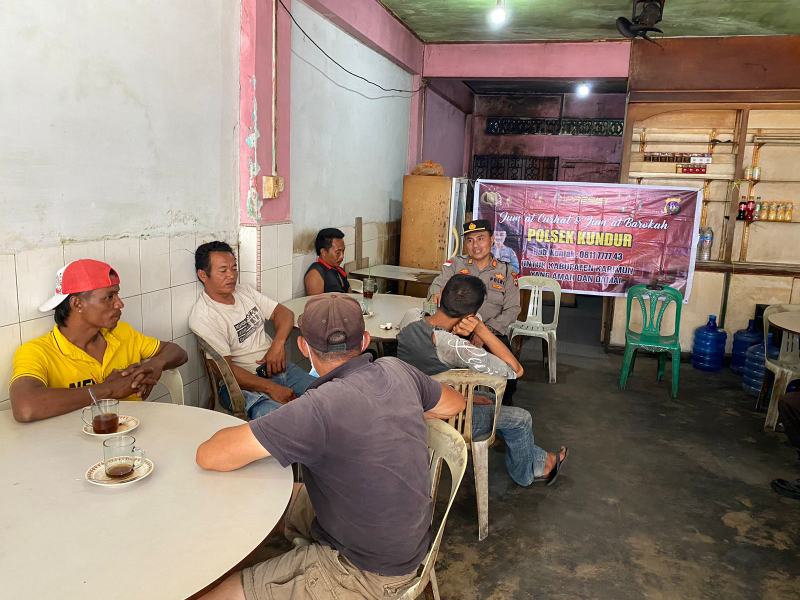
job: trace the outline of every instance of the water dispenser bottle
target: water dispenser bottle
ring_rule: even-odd
[[[705,326],[698,327],[695,331],[692,351],[691,362],[694,368],[706,371],[717,371],[722,369],[727,335],[725,331],[718,328],[716,320],[716,315],[709,315],[709,320]]]
[[[734,334],[730,367],[733,372],[737,373],[741,373],[744,368],[747,350],[753,345],[757,344],[763,340],[763,333],[756,328],[755,319],[750,319],[747,329],[741,329]]]
[[[750,347],[746,352],[746,358],[744,367],[742,373],[742,389],[751,396],[757,397],[760,392],[764,378],[765,373],[764,358],[764,347],[763,342]]]

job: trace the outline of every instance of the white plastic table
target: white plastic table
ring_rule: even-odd
[[[377,265],[370,267],[352,271],[349,275],[364,278],[370,276],[374,278],[379,278],[404,282],[430,284],[441,271],[412,267],[408,267],[392,265]]]
[[[791,312],[786,312],[770,315],[769,322],[780,328],[793,333],[800,334],[800,311],[793,311]]]
[[[407,296],[388,294],[381,294],[375,293],[372,299],[371,309],[374,314],[370,316],[365,316],[365,327],[373,339],[386,341],[395,339],[398,332],[397,327],[407,310],[414,308],[422,308],[424,299]],[[314,296],[306,296],[292,299],[282,304],[294,312],[296,327],[299,317],[303,312],[307,301]],[[379,325],[391,322],[393,326],[390,330],[381,329]],[[353,295],[356,299],[363,301],[363,295]]]
[[[195,464],[196,446],[222,427],[243,423],[233,416],[194,407],[145,402],[121,402],[119,413],[138,417],[142,424],[131,434],[156,467],[147,478],[115,490],[88,483],[83,476],[89,467],[102,459],[102,439],[83,434],[80,411],[24,425],[14,421],[10,411],[0,411],[0,505],[0,579],[3,598],[116,599],[182,599],[200,591],[236,565],[258,545],[278,522],[288,503],[292,487],[292,471],[269,458],[230,473],[205,472]]]

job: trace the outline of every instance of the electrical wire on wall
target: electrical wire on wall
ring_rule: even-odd
[[[288,15],[293,23],[314,46],[329,60],[342,70],[354,77],[380,89],[385,92],[393,92],[413,95],[419,92],[425,87],[424,83],[415,89],[410,89],[388,88],[381,85],[371,80],[348,69],[326,52],[302,27],[297,21],[291,12],[286,6],[282,0],[278,0],[279,4]]]

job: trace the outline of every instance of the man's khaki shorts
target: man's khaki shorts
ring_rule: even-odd
[[[278,557],[243,570],[241,575],[245,598],[249,600],[292,600],[303,599],[322,600],[389,599],[400,595],[415,579],[416,573],[400,576],[382,576],[358,569],[334,549],[317,543],[313,543],[292,550]],[[303,486],[290,504],[286,517],[286,537],[292,542],[296,537],[311,539],[310,529],[314,514],[307,492]]]

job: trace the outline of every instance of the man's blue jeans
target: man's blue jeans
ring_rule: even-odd
[[[282,386],[291,388],[297,397],[304,393],[315,378],[307,372],[293,363],[287,362],[285,371],[271,377],[270,381]],[[269,413],[283,405],[266,394],[243,389],[242,391],[245,401],[245,406],[248,418],[252,420]],[[222,382],[219,388],[219,396],[220,402],[227,410],[232,410],[227,388]]]
[[[507,471],[511,477],[518,485],[527,486],[531,485],[535,477],[543,477],[547,454],[545,450],[535,445],[532,427],[532,417],[528,411],[518,407],[505,405],[501,407],[496,429],[505,442],[506,446],[505,459]],[[474,405],[473,410],[473,437],[478,439],[489,434],[494,414],[494,402],[490,405]]]

